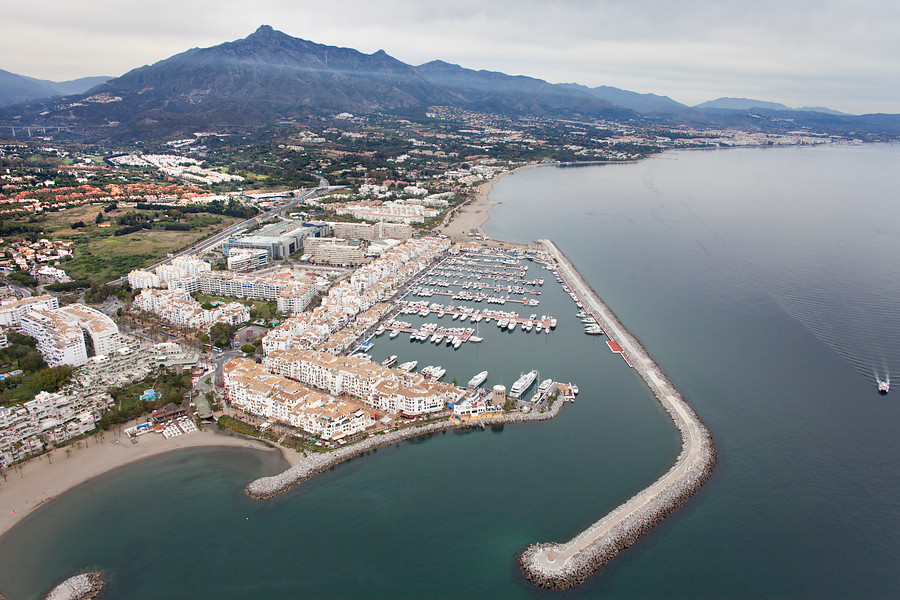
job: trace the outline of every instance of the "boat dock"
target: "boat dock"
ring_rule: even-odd
[[[606,342],[608,346],[612,352],[621,355],[628,365],[633,368],[632,364],[622,350],[622,349],[617,342],[611,340]]]
[[[525,577],[542,588],[566,589],[584,581],[621,551],[630,546],[655,525],[690,499],[709,478],[716,463],[716,447],[709,430],[642,346],[625,328],[576,270],[574,266],[550,240],[540,240],[557,263],[559,276],[564,279],[580,305],[596,317],[610,339],[609,346],[612,351],[618,350],[644,381],[672,419],[682,438],[682,450],[672,467],[659,479],[567,542],[534,544],[526,549],[519,557],[519,563]]]

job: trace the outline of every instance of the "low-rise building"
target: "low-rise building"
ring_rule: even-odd
[[[20,406],[8,407],[0,407],[0,465],[5,466],[25,458],[29,455],[40,452],[49,444],[56,445],[93,430],[96,425],[97,407],[88,401],[58,393],[50,393],[42,391],[37,394],[34,399]]]
[[[134,299],[134,306],[139,309],[159,315],[164,320],[179,327],[209,330],[215,323],[224,323],[235,325],[248,322],[250,317],[250,309],[245,305],[235,302],[224,304],[208,309],[203,309],[200,303],[193,299],[187,291],[178,289],[161,290],[146,288]]]
[[[365,406],[350,399],[338,398],[312,389],[285,377],[267,372],[262,366],[249,359],[242,358],[230,361],[223,366],[226,394],[232,407],[260,416],[279,421],[325,439],[338,439],[360,432],[374,424]]]
[[[49,310],[56,310],[59,306],[57,298],[49,295],[43,295],[41,296],[31,297],[18,300],[12,300],[0,304],[0,326],[11,327],[16,327],[20,326],[22,317],[33,308],[43,308]]]
[[[366,256],[365,247],[357,240],[347,240],[336,238],[305,238],[303,245],[303,253],[309,255],[312,262],[332,265],[345,266],[355,266],[363,263]]]

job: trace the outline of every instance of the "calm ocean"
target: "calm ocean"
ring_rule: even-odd
[[[567,598],[900,598],[900,381],[887,397],[875,394],[875,374],[900,376],[900,146],[878,145],[669,153],[640,163],[569,168],[543,167],[521,171],[498,182],[491,197],[499,202],[486,229],[495,237],[520,242],[552,237],[657,361],[709,426],[719,445],[720,461],[710,483],[687,505]],[[578,383],[582,393],[554,421],[442,435],[385,448],[336,468],[269,502],[252,502],[242,491],[248,481],[283,467],[277,461],[246,450],[208,449],[170,454],[110,473],[56,500],[0,539],[0,591],[11,600],[38,598],[65,577],[92,568],[110,573],[104,598],[457,598],[462,597],[531,598],[561,595],[533,588],[518,573],[515,554],[531,542],[564,540],[660,476],[676,457],[680,444],[673,426],[635,374],[596,337],[584,335],[571,302],[549,277],[538,307],[516,311],[558,316],[559,326],[553,334],[500,333],[493,324],[480,327],[486,341],[456,350],[379,337],[371,354],[442,365],[461,383],[482,369],[490,370],[489,384],[510,383],[523,371],[540,368],[541,376]],[[548,275],[532,264],[528,278]]]

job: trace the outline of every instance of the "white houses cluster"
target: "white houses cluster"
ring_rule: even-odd
[[[453,385],[430,380],[420,375],[374,364],[368,358],[337,356],[347,345],[347,341],[373,325],[391,309],[385,301],[431,263],[449,250],[450,241],[438,238],[422,238],[409,240],[388,250],[379,258],[355,271],[349,279],[333,287],[315,310],[291,318],[263,338],[264,357],[262,367],[242,359],[226,363],[224,371],[227,394],[232,405],[258,415],[276,419],[319,435],[324,425],[310,420],[301,409],[308,404],[297,400],[297,394],[322,402],[320,407],[331,406],[322,396],[347,402],[351,399],[367,409],[413,416],[436,412],[465,396],[465,391]],[[302,385],[318,390],[319,396],[306,396],[307,392],[294,386]],[[346,415],[345,434],[358,431]],[[367,426],[373,421],[367,416],[358,426]]]
[[[9,407],[0,407],[0,464],[4,467],[29,455],[43,450],[47,443],[57,444],[95,429],[96,406],[86,400],[57,393],[50,393],[42,391],[37,394],[34,399],[19,406]]]
[[[317,308],[308,313],[303,313],[289,319],[265,336],[263,343],[264,354],[279,349],[317,347],[359,315],[391,297],[395,292],[437,258],[449,250],[450,241],[438,238],[422,238],[409,240],[388,250],[372,262],[357,269],[348,280],[333,287]]]
[[[324,351],[296,349],[274,351],[263,359],[263,366],[270,371],[336,395],[345,394],[358,399],[374,409],[413,416],[440,411],[449,403],[459,399],[466,393],[455,386],[427,379],[419,374],[411,374],[399,369],[388,368],[361,357],[337,356]]]
[[[263,417],[274,419],[327,439],[337,439],[357,433],[374,424],[364,406],[353,400],[336,398],[312,389],[285,377],[267,372],[263,367],[248,358],[231,360],[223,367],[225,387],[232,406]]]
[[[224,304],[208,309],[203,309],[200,303],[191,297],[187,291],[175,289],[161,290],[146,288],[134,299],[134,306],[140,309],[157,314],[164,320],[176,326],[208,330],[217,323],[223,323],[234,325],[248,322],[250,318],[250,309],[245,305],[235,302]]]
[[[395,201],[388,201],[384,202],[367,202],[341,205],[335,210],[336,214],[349,214],[357,218],[372,221],[381,221],[393,223],[423,223],[425,219],[439,215],[440,210],[423,206],[418,204],[407,204]]]
[[[206,261],[190,256],[175,257],[170,264],[157,266],[155,271],[137,270],[131,271],[127,277],[130,286],[134,289],[164,287],[169,281],[188,276],[194,276],[200,273],[211,271],[211,265]]]

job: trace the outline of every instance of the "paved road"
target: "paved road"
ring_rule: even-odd
[[[683,450],[676,464],[658,480],[568,542],[555,549],[541,552],[535,556],[535,562],[541,567],[549,571],[562,568],[567,561],[609,533],[669,487],[675,485],[704,459],[703,441],[705,431],[691,410],[679,396],[672,385],[658,376],[658,367],[652,359],[620,324],[613,314],[590,289],[586,283],[553,243],[548,240],[543,240],[551,255],[557,260],[562,275],[573,287],[585,306],[602,319],[602,323],[612,339],[619,344],[638,372],[661,403],[674,410],[677,416],[672,418],[683,436]]]

